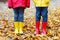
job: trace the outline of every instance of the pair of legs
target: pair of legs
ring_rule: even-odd
[[[40,25],[40,20],[42,15],[42,34],[46,34],[46,30],[48,17],[48,7],[36,7],[36,25],[35,34],[39,34],[40,33],[39,29]]]
[[[23,31],[23,27],[24,15],[24,8],[20,7],[22,8],[17,8],[13,9],[14,13],[14,21],[15,31],[16,35],[17,33],[21,33],[22,35]]]

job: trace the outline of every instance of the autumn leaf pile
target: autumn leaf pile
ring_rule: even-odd
[[[48,26],[46,30],[47,30],[47,34],[45,35],[40,35],[42,34],[36,35],[34,35],[35,27],[35,12],[36,14],[34,6],[26,9],[25,11],[24,18],[24,28],[23,26],[24,30],[23,28],[24,34],[22,35],[18,34],[17,36],[14,32],[14,24],[13,26],[14,20],[13,22],[14,18],[13,10],[8,8],[7,5],[7,3],[4,3],[0,2],[0,40],[60,40],[60,8],[58,7],[51,8],[51,5],[48,10],[49,11],[48,16]],[[2,6],[1,7],[1,5],[2,5]],[[40,28],[40,30],[41,30],[41,29]]]

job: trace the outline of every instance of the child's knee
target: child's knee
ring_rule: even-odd
[[[36,21],[40,21],[41,17],[40,16],[36,16]]]
[[[21,22],[23,22],[24,18],[24,16],[23,15],[19,15],[18,21],[19,20]]]
[[[14,15],[14,21],[18,21],[18,15]]]
[[[47,16],[43,16],[43,22],[47,22],[48,18]]]

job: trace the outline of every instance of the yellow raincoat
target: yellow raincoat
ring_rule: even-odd
[[[36,7],[48,7],[49,5],[50,0],[33,0],[34,3]]]

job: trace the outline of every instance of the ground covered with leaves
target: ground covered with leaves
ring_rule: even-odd
[[[36,13],[34,5],[31,3],[32,4],[30,8],[28,8],[25,10],[24,19],[24,28],[23,26],[24,30],[23,28],[24,34],[22,35],[18,34],[17,36],[14,32],[14,24],[13,26],[14,20],[13,22],[14,18],[13,10],[8,8],[7,6],[7,2],[5,3],[6,2],[2,3],[4,2],[0,2],[0,40],[60,40],[60,7],[58,2],[57,4],[59,5],[57,5],[53,3],[55,1],[52,1],[52,5],[50,5],[48,11],[49,11],[48,16],[48,26],[46,30],[47,30],[47,34],[45,35],[40,35],[42,34],[36,35],[34,35],[35,27],[35,13]],[[31,0],[31,2],[32,2],[32,1]],[[40,30],[41,30],[41,29],[40,28]]]

